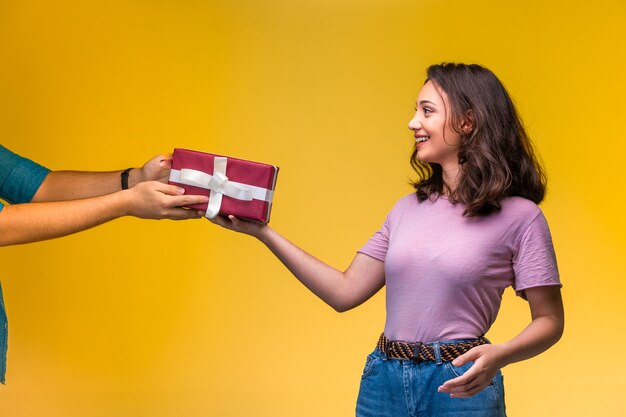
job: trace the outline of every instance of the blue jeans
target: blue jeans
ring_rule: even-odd
[[[435,361],[419,362],[389,358],[377,348],[367,358],[362,377],[356,408],[356,417],[506,417],[504,398],[503,378],[500,372],[495,376],[490,385],[477,394],[469,398],[450,398],[449,394],[437,392],[438,387],[448,380],[460,376],[470,368],[473,362],[457,367],[448,362]],[[438,351],[435,356],[439,358]]]

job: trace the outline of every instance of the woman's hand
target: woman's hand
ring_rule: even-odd
[[[269,227],[265,224],[261,224],[249,221],[242,220],[232,215],[226,216],[219,215],[214,218],[209,220],[213,223],[233,231],[250,235],[259,239],[262,240],[262,236],[264,231]]]
[[[474,363],[465,374],[456,378],[446,381],[443,385],[439,387],[438,391],[450,394],[450,398],[464,398],[473,396],[489,385],[499,369],[505,365],[504,359],[505,355],[503,345],[498,345],[487,344],[475,347],[466,353],[456,358],[452,363],[455,366],[461,366],[473,360]]]

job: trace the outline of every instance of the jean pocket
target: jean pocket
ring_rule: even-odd
[[[364,379],[369,376],[372,372],[376,363],[376,362],[381,359],[376,354],[375,352],[367,356],[365,365],[362,374],[361,378]]]
[[[472,367],[475,362],[471,361],[461,366],[455,366],[450,362],[444,362],[444,367],[453,379],[454,378],[459,377],[463,375]],[[493,386],[497,382],[498,378],[502,378],[500,369],[492,379],[489,385]]]
[[[465,374],[471,367],[474,363],[475,362],[471,361],[461,366],[455,366],[450,362],[444,362],[443,365],[446,370],[450,375],[451,378],[454,378],[459,377]]]

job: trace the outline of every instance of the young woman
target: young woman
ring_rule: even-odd
[[[548,225],[537,204],[545,197],[545,179],[516,110],[507,92],[492,72],[478,65],[442,64],[428,67],[426,81],[417,98],[415,115],[408,125],[416,140],[411,162],[420,177],[414,184],[416,192],[400,199],[392,209],[382,227],[358,252],[348,269],[342,272],[307,254],[266,225],[245,222],[233,217],[217,217],[213,221],[221,226],[256,237],[268,247],[306,287],[339,312],[358,306],[386,285],[387,313],[385,328],[374,352],[368,356],[362,377],[356,412],[358,416],[505,416],[504,394],[500,369],[508,364],[535,356],[557,342],[563,331],[564,319],[558,270]],[[532,321],[520,334],[506,343],[492,344],[483,337],[496,318],[504,289],[510,285],[529,303]]]

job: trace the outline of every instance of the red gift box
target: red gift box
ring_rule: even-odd
[[[195,209],[206,211],[206,217],[212,218],[219,214],[224,215],[233,215],[240,218],[268,224],[276,181],[279,168],[272,165],[186,149],[178,148],[174,150],[169,183],[182,187],[186,190],[185,194],[202,195],[209,195],[209,204],[197,204],[188,207]]]

